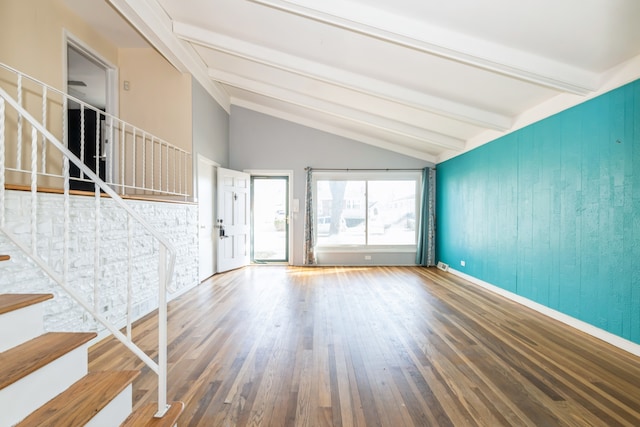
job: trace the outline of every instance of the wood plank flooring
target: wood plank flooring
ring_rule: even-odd
[[[304,268],[256,266],[217,275],[169,304],[169,399],[185,401],[186,407],[178,422],[180,426],[510,426],[640,426],[640,359],[444,272],[416,267],[332,268]],[[90,370],[137,369],[143,366],[121,346],[105,339],[90,349]],[[134,383],[135,407],[155,400],[155,376],[146,368]],[[135,325],[134,337],[144,350],[155,347],[155,316],[148,316]]]

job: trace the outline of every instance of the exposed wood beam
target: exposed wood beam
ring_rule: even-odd
[[[408,156],[430,162],[435,164],[437,160],[435,156],[428,153],[407,147],[400,144],[394,143],[357,132],[343,128],[296,114],[286,112],[280,109],[271,108],[267,106],[249,101],[232,97],[231,101],[233,105],[239,106],[271,116],[299,124],[311,128],[326,132],[349,139],[367,144]]]
[[[360,3],[356,4],[345,0],[327,0],[320,2],[309,0],[249,0],[255,3],[281,10],[318,21],[442,57],[546,87],[573,94],[584,95],[598,89],[599,75],[554,60],[448,30],[427,25],[411,17],[396,15]]]
[[[308,60],[261,46],[180,22],[174,22],[173,26],[174,32],[178,37],[214,50],[312,79],[391,101],[478,126],[503,131],[512,127],[512,117],[434,96],[340,69],[321,63]]]
[[[226,111],[230,112],[230,100],[228,95],[220,85],[210,79],[207,74],[206,66],[189,45],[185,43],[173,34],[171,21],[165,12],[155,0],[108,0],[115,9],[135,28],[146,38],[149,43],[181,73],[190,73]]]
[[[384,131],[392,135],[403,138],[408,138],[421,141],[438,147],[460,151],[464,149],[464,141],[460,139],[403,123],[383,117],[303,94],[295,92],[266,83],[250,79],[220,70],[210,69],[209,76],[214,79],[225,84],[281,101],[349,121]]]

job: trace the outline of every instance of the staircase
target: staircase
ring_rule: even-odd
[[[44,333],[42,317],[42,304],[54,296],[47,294],[0,294],[0,427],[17,426],[148,426],[167,427],[174,426],[184,407],[183,402],[174,402],[162,418],[155,418],[156,408],[155,404],[144,406],[132,414],[132,382],[139,375],[138,371],[88,372],[87,348],[96,333]],[[9,260],[8,256],[1,256],[0,260]]]
[[[107,115],[56,89],[0,63],[0,70],[8,71],[11,77],[0,80],[0,235],[31,264],[51,280],[52,285],[72,299],[96,325],[95,330],[113,335],[157,375],[157,406],[144,407],[132,414],[132,382],[139,373],[129,371],[88,373],[87,348],[97,333],[44,333],[42,306],[52,295],[0,294],[0,426],[174,426],[183,408],[183,403],[167,404],[167,295],[172,289],[176,251],[169,239],[156,230],[115,191],[149,191],[154,194],[183,195],[188,187],[179,178],[187,175],[188,154],[160,140],[118,118]],[[118,143],[119,153],[108,150],[113,159],[120,158],[120,181],[115,180],[113,170],[105,171],[109,184],[100,178],[99,158],[95,156],[95,170],[91,169],[85,159],[84,148],[94,143],[98,154],[100,138],[91,141],[81,137],[80,157],[68,148],[67,108],[72,103],[80,105],[81,119],[88,110],[105,117],[110,146]],[[158,310],[158,343],[154,359],[134,342],[130,327],[136,315],[134,304],[138,295],[154,303]],[[93,187],[92,230],[81,227],[70,217],[74,207],[71,199],[72,183],[79,180]],[[123,273],[117,282],[123,314],[106,313],[102,302],[105,297],[104,274],[106,260],[115,260]],[[127,244],[122,250],[101,251],[101,243],[111,233],[102,226],[104,215],[117,216],[124,229],[119,238]],[[28,214],[10,216],[7,191],[10,185],[29,192]],[[41,189],[58,191],[62,197],[56,199],[55,225],[43,214]],[[92,260],[84,264],[93,266],[93,276],[78,275],[78,252],[93,254]],[[140,280],[134,280],[136,267],[142,263],[157,269]],[[26,108],[34,106],[31,100],[39,98],[41,118]],[[77,247],[77,241],[92,241],[91,249]],[[0,255],[0,272],[9,259],[7,255]],[[103,198],[109,200],[109,211],[105,213]],[[130,166],[123,160],[130,157],[137,160]],[[11,87],[12,96],[2,87],[6,84]],[[130,182],[126,172],[133,169]],[[168,173],[169,165],[178,172]]]

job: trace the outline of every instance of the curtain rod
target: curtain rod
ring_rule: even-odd
[[[320,171],[341,171],[348,172],[355,171],[353,172],[370,171],[423,171],[424,168],[370,168],[363,169],[353,168],[318,168],[306,167],[305,170]]]

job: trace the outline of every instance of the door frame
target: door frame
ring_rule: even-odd
[[[198,198],[199,194],[199,182],[200,164],[202,163],[213,168],[213,196],[212,217],[215,223],[217,216],[217,172],[220,164],[198,153],[196,156],[196,168],[194,176],[195,177],[194,188],[194,201],[198,203],[198,244],[200,244],[199,232],[200,228],[200,206]],[[218,247],[218,239],[213,239],[213,274],[218,273],[218,261],[217,257]],[[211,227],[215,227],[213,223]],[[216,232],[215,228],[212,232]]]
[[[81,53],[87,58],[105,69],[107,78],[106,85],[106,97],[105,112],[117,117],[119,113],[118,90],[118,67],[112,63],[87,44],[67,30],[64,30],[63,67],[63,81],[65,93],[68,93],[67,48],[71,47]]]
[[[293,202],[293,170],[272,170],[252,169],[243,170],[253,176],[262,176],[287,177],[288,185],[288,198],[287,202],[289,211],[289,221],[288,228],[289,226],[287,246],[287,265],[293,265],[292,255],[293,239],[293,226],[297,219],[299,213],[296,209],[296,207]],[[252,247],[250,251],[254,251]]]
[[[69,46],[84,56],[84,57],[105,69],[106,74],[105,103],[105,113],[117,117],[119,116],[119,77],[118,68],[98,52],[65,28],[63,34],[63,56],[62,60],[63,74],[63,85],[65,93],[69,94],[68,79],[68,58],[67,54]],[[112,150],[106,150],[107,153],[111,152],[114,158],[106,158],[105,174],[106,178],[119,176],[119,157],[117,154],[119,149],[118,132],[115,132],[112,144]],[[68,145],[68,140],[63,142]]]

